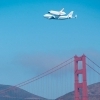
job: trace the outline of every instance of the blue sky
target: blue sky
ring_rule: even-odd
[[[78,0],[45,0],[0,0],[0,70],[0,83],[3,84],[7,84],[14,85],[30,78],[37,75],[50,68],[75,55],[79,55],[85,54],[94,60],[99,64],[100,54],[100,1],[98,0],[86,0],[82,1]],[[65,20],[50,20],[43,18],[45,17],[42,16],[50,10],[60,10],[64,7],[65,8],[65,12],[68,13],[72,10],[74,10],[74,15],[77,13],[78,17],[77,19]],[[63,91],[64,93],[59,92],[58,94],[56,93],[52,93],[55,94],[51,97],[48,92],[40,93],[42,92],[35,89],[34,92],[39,95],[49,98],[55,98],[63,94],[67,91],[67,89]],[[52,78],[54,78],[54,84],[57,84],[55,83],[56,77],[55,79],[53,75]],[[70,88],[68,90],[69,92],[72,89]],[[61,83],[59,81],[58,87]],[[53,86],[52,84],[52,88],[54,88]],[[46,85],[41,84],[44,86]],[[40,81],[43,82],[45,81]]]

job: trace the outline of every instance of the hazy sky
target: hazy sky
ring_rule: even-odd
[[[85,54],[95,61],[99,62],[100,56],[100,1],[98,0],[86,0],[82,1],[78,0],[0,0],[0,83],[3,84],[7,84],[14,85],[37,75],[50,68],[55,66],[65,60],[75,55],[79,55]],[[77,13],[78,17],[77,19],[63,20],[49,20],[44,18],[43,15],[47,13],[50,10],[62,10],[60,9],[65,8],[65,12],[68,14],[72,9],[74,11],[74,15]],[[44,91],[44,93],[40,92],[43,90],[40,87],[38,90],[34,89],[34,93],[48,98],[55,98],[65,93],[66,93],[66,89],[62,94],[60,91],[57,95],[57,93],[53,92],[53,96],[51,97],[48,92]],[[51,76],[52,80],[56,81],[56,78],[53,76]],[[62,83],[58,82],[58,86],[62,85],[64,87]],[[45,83],[41,83],[42,86],[45,86]],[[55,85],[51,87],[53,88],[56,86],[56,82]],[[68,89],[69,92],[72,89]],[[52,84],[49,83],[50,87]],[[69,77],[68,80],[70,79]]]

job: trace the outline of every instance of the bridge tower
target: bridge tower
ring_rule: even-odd
[[[88,96],[87,87],[86,72],[86,59],[85,55],[80,56],[82,57],[74,56],[74,70],[75,84],[74,88],[75,86],[75,100],[88,100]],[[79,62],[81,62],[81,68],[80,70]],[[81,83],[80,80],[80,75],[81,77]]]

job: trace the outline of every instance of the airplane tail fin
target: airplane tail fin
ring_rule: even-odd
[[[72,14],[73,16],[74,11],[71,11],[67,16],[72,18]]]
[[[75,18],[77,18],[77,15],[75,15]]]
[[[63,12],[64,11],[64,7],[63,9],[59,12]]]

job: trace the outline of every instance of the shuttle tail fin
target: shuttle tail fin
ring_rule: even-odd
[[[59,12],[63,12],[64,11],[64,7],[63,9]]]

